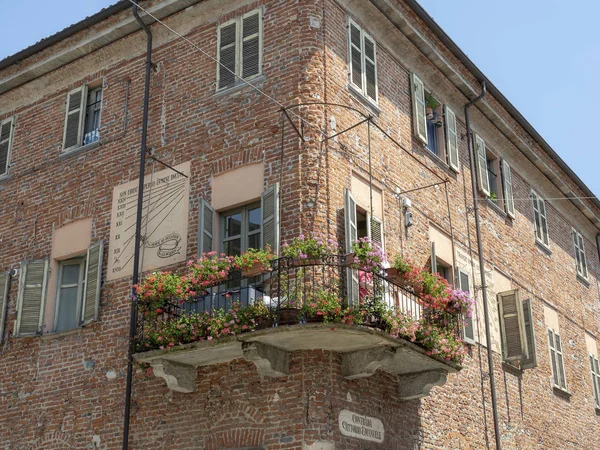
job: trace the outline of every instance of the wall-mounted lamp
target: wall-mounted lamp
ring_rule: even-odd
[[[413,224],[413,216],[411,211],[410,210],[412,203],[410,199],[406,197],[402,199],[403,210],[404,220],[404,226],[407,228],[412,226]]]

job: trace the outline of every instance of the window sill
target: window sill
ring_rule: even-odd
[[[553,385],[553,392],[557,395],[567,399],[567,400],[571,398],[572,394],[567,390],[555,385]]]
[[[239,82],[230,87],[225,88],[220,90],[217,90],[213,96],[217,98],[233,94],[242,91],[246,88],[252,89],[251,88],[248,83],[253,86],[256,84],[263,84],[267,77],[263,74],[254,77],[246,81],[249,83]]]
[[[0,183],[7,181],[10,179],[10,173],[8,172],[0,176]]]
[[[348,88],[351,93],[365,106],[371,110],[377,118],[382,113],[376,102],[369,98],[364,95],[364,94],[351,84],[348,84]]]
[[[40,336],[41,339],[46,340],[50,340],[57,339],[63,337],[82,333],[84,328],[80,326],[80,327],[68,330],[66,330],[58,332],[47,332]]]
[[[598,416],[600,416],[600,407],[596,406],[595,409],[595,414]]]
[[[589,288],[591,285],[590,281],[582,275],[578,273],[577,274],[577,280],[587,288]]]
[[[521,376],[523,373],[523,369],[507,361],[503,361],[502,366],[504,370],[511,373],[516,376]]]
[[[443,170],[449,175],[456,179],[458,172],[447,164],[446,162],[434,153],[417,137],[417,142],[422,144],[422,150],[424,154]]]
[[[552,255],[552,251],[549,246],[540,241],[536,238],[535,241],[535,243],[538,249],[539,249],[548,256]]]
[[[507,213],[496,203],[493,201],[488,197],[486,200],[487,205],[499,215],[505,219],[509,217]]]
[[[66,158],[73,155],[82,153],[100,146],[103,144],[103,141],[100,139],[96,141],[86,145],[81,146],[71,150],[64,151],[63,150],[59,156],[59,158]]]

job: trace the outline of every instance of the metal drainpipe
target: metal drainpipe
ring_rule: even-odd
[[[485,274],[485,265],[483,252],[478,204],[478,195],[476,183],[476,168],[474,151],[472,143],[469,115],[469,108],[484,97],[486,94],[486,84],[483,80],[481,94],[476,98],[466,104],[464,108],[470,164],[473,198],[473,205],[476,228],[476,235],[480,269],[482,293],[483,293],[483,303],[488,359],[488,363],[492,405],[493,418],[496,446],[497,450],[501,450],[501,443],[499,427],[495,386],[491,335],[489,323],[489,313],[487,293],[487,286]]]
[[[152,66],[151,58],[152,54],[152,35],[149,29],[139,16],[137,9],[137,4],[132,4],[132,12],[136,20],[145,32],[147,37],[147,45],[144,94],[140,160],[138,194],[135,234],[133,273],[132,285],[137,285],[139,280],[142,208],[143,204],[143,194],[147,145],[148,112],[150,89],[150,78]],[[129,343],[124,414],[124,422],[122,450],[128,450],[132,385],[133,355],[137,321],[137,301],[135,288],[132,287],[132,296],[130,317]]]

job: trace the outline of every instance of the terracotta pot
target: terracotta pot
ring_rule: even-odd
[[[294,267],[309,266],[322,264],[320,259],[313,258],[301,259],[295,258],[291,260],[291,265]]]
[[[263,266],[262,263],[258,262],[254,263],[251,267],[246,269],[242,269],[242,277],[253,277],[261,274],[265,272],[266,271]]]
[[[290,325],[299,323],[300,319],[299,317],[301,312],[298,308],[281,308],[279,312],[279,325]]]
[[[274,323],[274,321],[273,317],[260,317],[258,318],[257,319],[257,324],[256,329],[264,329],[273,327]]]

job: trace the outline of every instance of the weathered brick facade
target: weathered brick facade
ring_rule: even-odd
[[[148,143],[156,157],[172,166],[191,160],[187,257],[197,255],[198,199],[212,200],[212,178],[251,163],[263,163],[265,188],[280,182],[281,241],[286,241],[302,232],[319,231],[344,243],[344,191],[359,177],[381,191],[386,253],[403,255],[424,266],[430,258],[431,229],[453,238],[452,250],[477,265],[475,225],[463,106],[480,92],[480,80],[405,1],[276,0],[216,2],[211,0],[175,5],[163,20],[211,56],[215,54],[218,24],[262,6],[264,13],[264,74],[252,82],[262,93],[244,85],[216,94],[216,62],[156,23],[151,26],[154,40]],[[495,381],[503,448],[594,449],[600,445],[600,414],[595,407],[585,334],[597,342],[600,331],[600,264],[596,237],[600,228],[600,208],[592,200],[570,201],[565,197],[587,197],[586,192],[492,93],[471,110],[473,131],[483,136],[492,152],[511,163],[515,219],[480,195],[481,230],[492,303],[505,282],[531,300],[536,343],[537,368],[519,371],[504,364],[494,332]],[[340,354],[321,350],[292,353],[289,377],[262,378],[253,364],[244,360],[198,368],[196,392],[185,394],[169,391],[162,378],[148,377],[138,368],[133,381],[130,448],[142,449],[335,448],[339,449],[494,448],[486,345],[471,345],[462,370],[421,400],[399,401],[395,378],[382,370],[367,378],[348,380],[342,376]],[[10,171],[0,182],[0,272],[19,267],[20,261],[50,257],[55,230],[84,219],[92,219],[91,240],[110,242],[113,187],[137,179],[144,79],[145,37],[125,9],[0,70],[0,120],[14,117]],[[54,334],[48,322],[41,337],[14,337],[19,279],[11,279],[0,364],[0,447],[20,449],[121,448],[131,280],[106,281],[106,256],[98,320],[82,328]],[[454,171],[424,148],[414,135],[410,78],[413,71],[457,116],[460,170]],[[62,145],[67,93],[87,82],[103,85],[100,142],[64,155]],[[348,88],[348,16],[361,26],[377,44],[378,103],[376,107]],[[341,435],[338,423],[339,412],[345,409],[382,420],[386,437],[382,445]],[[546,326],[546,309],[557,311],[569,394],[553,390]],[[115,28],[124,35],[96,48],[82,46],[80,57],[24,82],[13,81],[69,49]],[[397,143],[366,123],[323,143],[323,137],[347,129],[364,117],[341,106],[313,105],[290,110],[291,118],[304,135],[302,141],[281,114],[281,106],[321,102],[353,107],[369,115]],[[530,194],[532,188],[546,199],[550,251],[536,245]],[[571,227],[583,234],[590,281],[577,279]],[[400,197],[411,198],[414,226],[404,228]],[[485,344],[481,299],[475,314],[476,340]],[[162,2],[155,0],[140,5],[156,11]],[[157,163],[148,162],[147,171],[164,169]],[[476,291],[479,278],[468,266]],[[491,311],[496,331],[499,313]],[[400,191],[423,188],[398,197]]]

